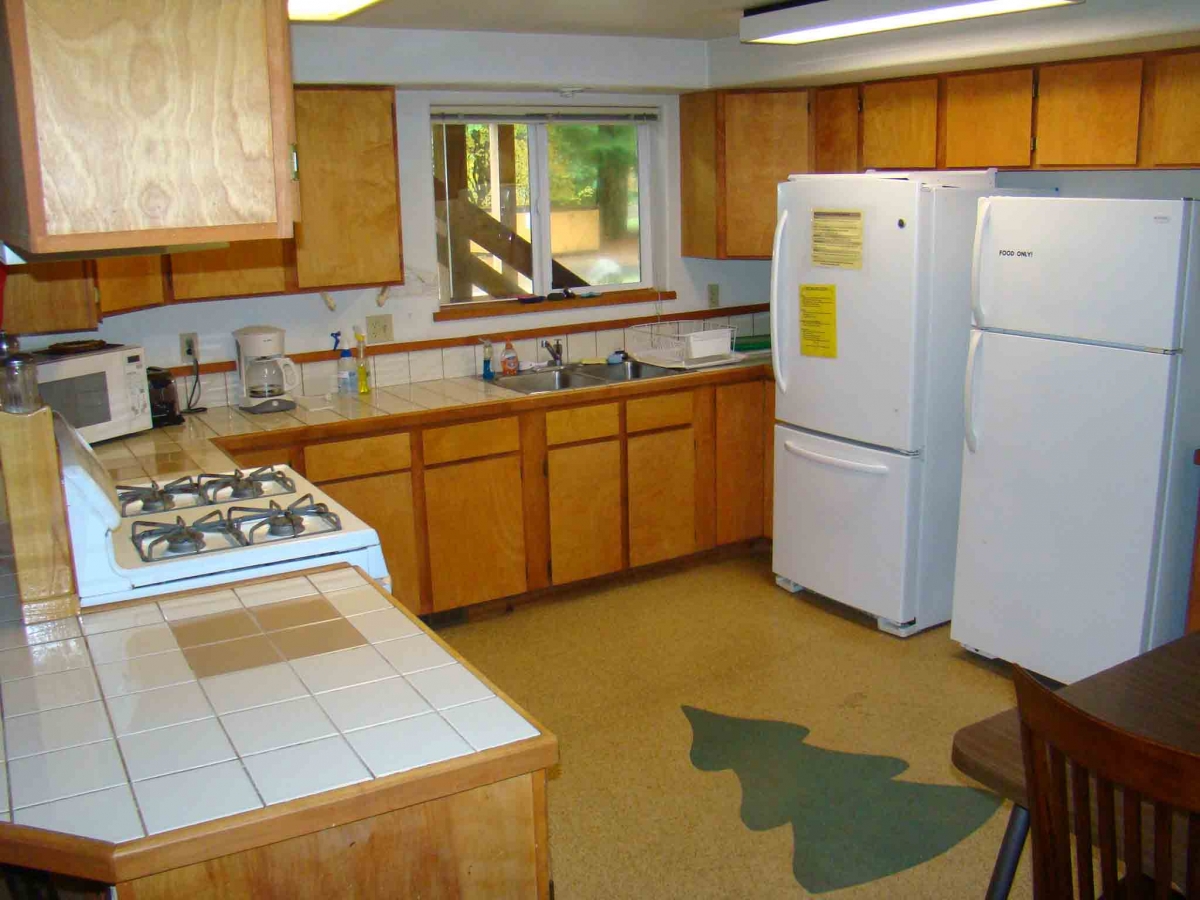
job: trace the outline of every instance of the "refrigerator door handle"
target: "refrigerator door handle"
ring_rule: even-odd
[[[981,268],[984,238],[990,221],[992,206],[990,196],[979,199],[978,211],[973,249],[971,276],[971,298],[972,310],[975,323],[980,328],[984,328],[984,313],[981,301]]]
[[[983,337],[984,331],[974,330],[971,336],[966,371],[966,377],[964,385],[964,434],[967,447],[971,453],[975,453],[978,439],[975,432],[974,415],[974,380],[977,355]]]
[[[788,211],[782,210],[774,234],[771,263],[770,301],[771,331],[773,336],[771,342],[772,364],[777,387],[781,394],[786,394],[787,384],[783,370],[780,349],[782,331],[778,328],[781,311],[781,301],[778,295],[779,258],[787,225]]]
[[[785,440],[784,445],[786,450],[793,454],[817,463],[843,469],[870,474],[886,475],[890,470],[887,465],[863,463],[822,454],[811,451]]]

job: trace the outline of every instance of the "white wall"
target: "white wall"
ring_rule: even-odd
[[[1058,188],[1063,196],[1087,197],[1161,199],[1200,198],[1200,169],[1154,171],[1150,170],[1120,171],[1104,170],[1063,172],[1051,171],[1021,172],[1000,172],[997,176],[997,186],[1035,189]]]

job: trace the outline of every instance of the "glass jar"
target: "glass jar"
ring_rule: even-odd
[[[0,403],[5,412],[14,413],[27,413],[35,411],[43,405],[38,387],[37,368],[35,359],[30,354],[16,353],[3,358],[3,375],[0,384]]]

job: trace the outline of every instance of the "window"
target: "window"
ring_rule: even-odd
[[[521,111],[508,114],[494,111],[433,110],[432,127],[437,243],[442,303],[502,299],[560,291],[597,291],[643,287],[652,283],[648,207],[653,111]]]

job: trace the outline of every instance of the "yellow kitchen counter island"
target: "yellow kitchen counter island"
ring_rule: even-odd
[[[548,897],[549,889],[545,779],[558,757],[557,740],[360,571],[345,564],[88,610],[79,617],[34,626],[0,622],[0,670],[7,788],[0,830],[0,862],[116,886],[121,898],[265,896],[292,897]]]

